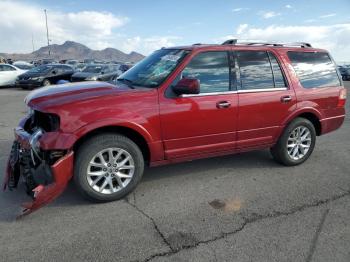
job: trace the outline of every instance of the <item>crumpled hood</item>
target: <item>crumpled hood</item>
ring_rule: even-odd
[[[65,104],[97,98],[105,97],[109,97],[129,92],[135,91],[125,86],[116,86],[105,82],[89,81],[90,82],[69,83],[60,85],[50,86],[45,87],[37,89],[28,94],[28,95],[25,99],[25,103],[29,106],[35,109],[45,111],[50,108],[56,107],[56,108]]]

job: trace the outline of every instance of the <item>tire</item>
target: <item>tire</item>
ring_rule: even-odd
[[[277,143],[272,147],[270,151],[273,157],[277,162],[286,166],[293,166],[298,165],[302,163],[308,159],[312,153],[314,149],[316,140],[316,133],[314,125],[308,120],[304,118],[296,118],[286,127],[279,139]],[[298,137],[298,133],[297,129],[302,135]],[[310,134],[306,136],[308,130]],[[305,140],[301,139],[305,136]]]
[[[43,84],[42,82],[42,86],[46,86],[51,85],[51,83],[48,79],[44,79]]]
[[[91,138],[80,146],[76,154],[76,158],[74,168],[74,181],[80,193],[87,199],[94,202],[105,202],[119,200],[134,190],[142,177],[144,169],[144,159],[141,151],[135,143],[127,137],[118,134],[106,133]],[[102,163],[101,155],[97,156],[101,151],[107,166]],[[88,176],[88,170],[94,174],[98,173],[98,176]],[[124,160],[128,160],[123,167],[120,165]],[[113,156],[113,161],[110,161],[110,151]],[[105,175],[99,175],[103,173]],[[118,176],[124,176],[122,178]],[[134,169],[131,168],[133,165]]]

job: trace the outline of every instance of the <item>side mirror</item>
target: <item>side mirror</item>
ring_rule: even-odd
[[[104,72],[104,71],[102,71],[101,73],[103,76]]]
[[[198,79],[190,78],[182,78],[174,87],[173,85],[173,90],[177,95],[188,94],[199,94],[200,92],[200,84]]]
[[[56,71],[54,69],[51,73],[54,75],[56,75]]]

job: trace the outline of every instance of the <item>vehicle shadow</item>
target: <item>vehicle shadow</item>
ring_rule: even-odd
[[[197,160],[164,166],[150,168],[146,168],[141,184],[144,182],[150,182],[176,176],[180,178],[186,176],[190,176],[197,177],[199,174],[203,179],[203,175],[209,176],[214,175],[212,171],[214,171],[220,168],[230,169],[243,170],[249,173],[251,169],[262,168],[280,168],[281,166],[274,162],[268,150],[261,151],[255,151],[232,155]],[[0,210],[0,221],[13,221],[20,212],[21,208],[20,207],[21,203],[32,200],[24,194],[24,186],[19,184],[19,188],[12,192],[8,192],[8,191],[0,193]],[[71,181],[62,195],[52,203],[50,204],[52,207],[67,206],[75,206],[88,205],[94,206],[97,204],[88,201],[83,198],[76,189],[73,181]]]

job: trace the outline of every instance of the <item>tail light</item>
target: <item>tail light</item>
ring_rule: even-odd
[[[346,102],[347,92],[345,88],[341,90],[339,94],[338,103],[338,105],[336,106],[340,107],[344,107]]]

